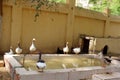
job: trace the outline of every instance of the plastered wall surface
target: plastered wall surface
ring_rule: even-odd
[[[34,18],[35,12],[35,10],[29,6],[31,4],[16,5],[9,1],[10,2],[4,2],[3,5],[3,16],[2,29],[0,41],[0,52],[3,53],[6,51],[9,51],[9,47],[13,45],[13,49],[15,49],[17,45],[18,40],[19,41],[21,42],[21,46],[23,49],[23,51],[28,51],[29,47],[31,43],[32,38],[36,38],[36,43],[37,49],[41,50],[43,52],[55,53],[57,47],[63,48],[64,47],[66,42],[68,41],[69,43],[69,47],[73,46],[74,47],[78,45],[79,36],[80,34],[84,34],[97,37],[107,37],[109,36],[116,37],[120,36],[120,30],[119,32],[120,22],[120,17],[111,15],[108,18],[107,14],[95,12],[90,10],[80,8],[75,7],[73,1],[71,0],[66,4],[59,4],[59,6],[56,12],[55,9],[50,9],[42,8],[42,9],[38,18],[36,22],[34,21],[35,17]]]

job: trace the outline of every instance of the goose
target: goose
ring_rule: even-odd
[[[18,54],[22,53],[22,49],[20,45],[20,42],[18,42],[18,45],[16,49],[15,50],[16,53]]]
[[[7,55],[13,55],[14,54],[12,46],[10,47],[10,51],[5,53]]]
[[[80,47],[75,47],[77,48],[73,48],[73,52],[76,54],[79,54],[81,50]]]
[[[68,42],[66,42],[66,45],[63,49],[64,54],[67,54],[69,51]]]
[[[36,64],[36,66],[39,70],[40,68],[42,73],[43,71],[43,70],[46,66],[46,65],[45,61],[41,59],[41,53],[39,51],[39,58]]]
[[[31,52],[37,51],[36,50],[36,48],[34,43],[36,40],[34,37],[32,40],[32,43],[29,49],[30,51]]]

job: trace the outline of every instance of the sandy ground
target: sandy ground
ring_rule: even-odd
[[[2,67],[1,65],[1,61],[0,63],[0,80],[12,80],[10,78],[10,74],[6,71],[5,67]],[[3,55],[0,55],[0,61],[3,60]]]
[[[11,80],[10,77],[10,76],[6,70],[5,67],[0,67],[0,80]]]

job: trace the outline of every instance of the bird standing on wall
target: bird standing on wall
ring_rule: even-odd
[[[14,54],[12,46],[10,46],[10,51],[5,53],[7,55],[13,55]]]
[[[36,39],[34,37],[32,40],[32,43],[29,49],[31,53],[32,52],[36,51],[35,43]]]
[[[42,70],[39,71],[43,72],[43,70],[46,66],[46,65],[45,61],[41,59],[42,54],[39,52],[39,58],[36,64],[37,68]]]
[[[66,45],[63,49],[64,54],[67,54],[69,51],[68,42],[66,42]]]
[[[20,42],[18,42],[17,48],[15,50],[16,53],[18,54],[22,53],[22,49],[20,45]]]
[[[103,55],[106,56],[108,52],[108,45],[105,45],[102,50]]]
[[[110,61],[107,59],[106,58],[103,54],[102,52],[97,53],[99,54],[94,54],[93,57],[99,59],[101,61],[102,65],[100,66],[105,67],[106,65],[107,63],[107,65],[110,64]]]
[[[99,52],[97,56],[99,60],[100,59],[102,62],[102,66],[105,67],[107,66],[105,65],[120,65],[120,61],[118,60],[112,59],[111,56],[104,56],[102,52],[100,52],[100,54]]]
[[[112,60],[110,58],[106,57],[104,57],[104,63],[108,65],[112,63],[111,62]]]
[[[107,62],[108,62],[113,65],[115,65],[120,66],[120,59],[116,59],[110,56],[103,58],[107,60]]]
[[[61,50],[58,46],[57,51],[56,53],[59,54],[63,54],[63,50]]]
[[[75,47],[77,48],[73,48],[73,52],[76,54],[79,54],[81,50],[80,47]]]

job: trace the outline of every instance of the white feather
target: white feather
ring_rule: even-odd
[[[41,62],[37,62],[36,65],[40,68],[45,68],[46,67],[46,63]]]
[[[63,48],[63,52],[66,53],[70,52],[69,51],[68,42],[66,43],[66,47]]]
[[[111,63],[115,65],[120,65],[120,61],[116,60],[112,60]]]
[[[76,54],[80,53],[81,50],[79,46],[78,48],[73,48],[73,52]]]
[[[20,43],[18,41],[18,45],[16,49],[15,50],[16,53],[18,54],[22,53],[22,49],[20,47]]]
[[[18,54],[22,53],[22,49],[19,47],[17,47],[15,51],[16,51],[17,55]]]
[[[34,43],[35,39],[36,38],[33,38],[32,43],[29,49],[30,51],[31,52],[37,51],[36,50],[36,48]]]

